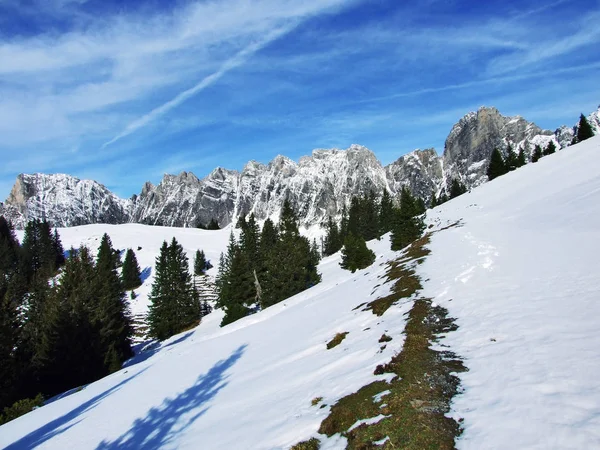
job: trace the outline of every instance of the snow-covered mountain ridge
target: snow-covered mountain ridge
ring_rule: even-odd
[[[252,160],[240,171],[217,168],[202,180],[189,172],[165,176],[157,186],[146,182],[140,194],[128,199],[120,199],[98,182],[80,179],[66,175],[20,174],[5,204],[0,204],[0,213],[8,217],[19,229],[32,218],[45,218],[59,227],[96,223],[132,223],[184,227],[194,227],[214,219],[223,227],[241,216],[253,212],[258,219],[277,218],[284,199],[288,198],[297,209],[304,225],[323,223],[330,216],[337,216],[352,197],[374,191],[379,195],[385,189],[396,196],[405,185],[416,195],[429,201],[433,193],[439,194],[453,178],[460,179],[469,189],[488,181],[485,173],[490,155],[494,148],[506,149],[509,144],[515,149],[523,146],[528,158],[536,143],[544,146],[552,139],[559,149],[569,145],[574,135],[574,128],[562,127],[555,131],[543,130],[519,116],[511,117],[502,116],[496,108],[481,107],[477,112],[468,113],[455,124],[446,140],[443,154],[439,157],[434,149],[416,150],[383,167],[371,150],[355,144],[346,149],[318,149],[296,162],[280,154],[266,165]],[[589,120],[596,132],[600,132],[600,109],[589,116]]]

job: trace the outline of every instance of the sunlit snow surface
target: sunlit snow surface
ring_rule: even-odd
[[[600,448],[600,356],[600,275],[597,270],[600,246],[600,136],[529,165],[428,212],[433,231],[460,220],[461,225],[433,234],[430,246],[432,252],[417,270],[424,280],[424,295],[447,308],[460,327],[440,342],[464,358],[469,371],[461,375],[465,392],[454,399],[452,417],[464,417],[465,432],[457,444],[462,449],[541,448]],[[405,315],[412,303],[406,301],[388,310],[381,318],[353,307],[389,292],[389,285],[383,285],[384,262],[394,256],[387,239],[370,243],[378,256],[375,266],[353,274],[339,269],[339,255],[326,258],[320,266],[324,282],[275,306],[223,328],[218,327],[222,312],[211,313],[196,330],[176,336],[137,358],[123,370],[1,427],[0,447],[14,448],[91,449],[183,448],[188,449],[283,449],[314,435],[329,408],[319,408],[373,380],[373,369],[401,349]],[[151,267],[162,241],[175,235],[191,256],[200,247],[215,263],[227,242],[229,230],[215,232],[131,225],[98,225],[60,230],[65,246],[95,242],[107,230],[116,248],[143,247],[137,254],[142,268]],[[132,309],[144,312],[153,275],[149,274]],[[350,332],[340,345],[328,351],[325,344],[338,332]],[[345,448],[345,439],[336,437],[324,442],[324,449]],[[394,338],[381,353],[378,338],[385,332]],[[324,397],[320,405],[310,406],[314,397]]]

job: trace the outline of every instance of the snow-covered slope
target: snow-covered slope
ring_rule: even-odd
[[[600,448],[600,359],[597,352],[600,339],[600,275],[597,269],[600,249],[600,135],[492,181],[428,213],[428,221],[433,224],[459,220],[464,226],[434,234],[430,243],[431,254],[419,269],[421,276],[427,280],[423,294],[449,310],[450,315],[457,317],[458,331],[449,334],[443,343],[465,358],[469,372],[460,375],[465,392],[454,400],[454,416],[464,418],[465,431],[458,443],[459,449],[569,449]]]
[[[329,409],[311,405],[312,398],[323,397],[323,403],[331,405],[336,399],[357,389],[373,378],[373,369],[388,360],[402,345],[401,332],[410,303],[396,307],[381,318],[368,311],[353,311],[357,305],[389,293],[386,285],[374,289],[387,268],[382,263],[392,256],[387,238],[370,244],[380,256],[374,266],[354,274],[339,269],[339,254],[327,258],[320,265],[324,281],[313,288],[268,309],[223,328],[218,327],[222,312],[211,313],[195,331],[173,337],[151,352],[143,353],[124,369],[77,392],[43,407],[0,428],[0,447],[12,449],[33,447],[62,449],[67,448],[137,449],[142,448],[219,449],[284,449],[313,434],[327,414]],[[336,332],[350,332],[342,344],[330,351],[325,348]],[[378,339],[387,329],[399,332],[382,352]],[[115,228],[112,234],[116,244],[126,237]],[[145,241],[140,244],[147,249],[155,245]],[[161,234],[176,230],[156,228]],[[207,246],[207,242],[199,238],[197,244]]]

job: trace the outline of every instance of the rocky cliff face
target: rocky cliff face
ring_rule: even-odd
[[[81,179],[62,174],[47,175],[41,174],[22,174],[17,177],[16,182],[4,205],[0,207],[0,212],[10,218],[16,226],[23,227],[27,220],[35,218],[41,219],[45,218],[56,226],[72,226],[93,223],[108,223],[113,224],[126,222],[129,217],[129,201],[118,198],[102,185],[94,181]]]
[[[534,146],[538,144],[545,146],[550,140],[554,140],[558,147],[559,143],[553,132],[548,130],[543,130],[519,116],[511,117],[502,116],[496,108],[481,107],[478,111],[467,114],[453,127],[445,143],[445,149],[442,157],[447,181],[451,178],[458,178],[469,188],[477,186],[487,180],[486,172],[489,159],[493,149],[497,148],[505,152],[510,144],[515,151],[523,147],[528,159]]]
[[[374,191],[380,195],[385,188],[395,197],[404,185],[428,202],[433,192],[438,194],[446,188],[452,178],[459,178],[469,189],[487,181],[486,171],[490,155],[495,147],[505,151],[510,144],[516,152],[522,146],[528,158],[535,144],[545,146],[552,139],[559,149],[570,144],[576,128],[561,127],[555,132],[543,130],[519,116],[511,117],[502,116],[497,109],[482,107],[478,111],[467,114],[454,125],[445,143],[443,155],[439,157],[434,149],[414,150],[384,168],[372,152],[365,147],[354,145],[347,149],[318,149],[296,162],[284,156],[278,156],[266,165],[250,160],[241,172],[217,168],[202,180],[186,171],[178,175],[165,175],[157,187],[147,182],[139,195],[127,200],[120,199],[99,183],[63,175],[19,175],[12,191],[4,205],[0,204],[0,212],[21,228],[31,218],[45,218],[57,226],[69,226],[93,223],[115,223],[136,222],[157,225],[192,227],[207,223],[214,218],[223,227],[242,215],[254,213],[258,219],[277,218],[284,200],[289,198],[305,225],[322,223],[330,216],[337,216],[352,197]],[[600,109],[588,117],[596,132],[600,132]]]

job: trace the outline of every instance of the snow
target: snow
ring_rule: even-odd
[[[382,420],[391,416],[387,415],[379,414],[380,415],[371,418],[358,420],[348,429],[348,433],[349,432],[360,426],[364,424],[369,425],[377,423]]]
[[[456,444],[459,449],[517,448],[522,449],[600,448],[600,359],[598,355],[600,304],[600,277],[597,272],[600,249],[600,135],[547,157],[481,186],[428,212],[427,222],[433,225],[429,256],[416,269],[423,281],[423,296],[448,309],[460,327],[439,342],[464,358],[469,371],[459,374],[464,392],[453,399],[451,416],[464,419],[464,432]],[[210,313],[196,329],[172,338],[139,355],[122,370],[0,427],[0,448],[95,449],[173,448],[190,449],[285,449],[316,434],[330,407],[341,397],[378,378],[372,371],[402,349],[405,320],[413,301],[402,301],[380,317],[354,307],[388,293],[391,285],[384,283],[385,261],[395,257],[386,238],[368,243],[378,256],[375,265],[354,274],[339,269],[339,254],[324,259],[320,265],[324,282],[277,305],[220,329],[221,311]],[[141,267],[151,267],[162,241],[176,235],[190,256],[201,247],[214,262],[226,245],[229,230],[211,231],[131,225],[95,225],[60,230],[65,246],[82,242],[97,244],[103,232],[108,232],[116,248],[143,247],[138,253]],[[338,435],[322,440],[322,449],[345,449],[346,439]],[[349,332],[340,345],[327,351],[326,344],[337,332]],[[385,332],[394,338],[381,353],[378,338]],[[140,289],[140,312],[151,282],[151,275]],[[318,407],[310,405],[314,397],[324,397]],[[441,229],[458,221],[459,226]]]
[[[600,278],[595,270],[600,252],[600,137],[596,137],[524,167],[437,208],[429,214],[428,221],[438,227],[461,219],[463,226],[432,235],[431,254],[418,269],[425,282],[423,294],[448,309],[451,316],[457,318],[458,330],[449,334],[442,342],[464,358],[469,371],[460,375],[465,392],[454,400],[452,416],[464,418],[465,432],[457,443],[459,449],[503,448],[535,449],[560,448],[600,448],[600,359],[598,355],[600,304]]]

